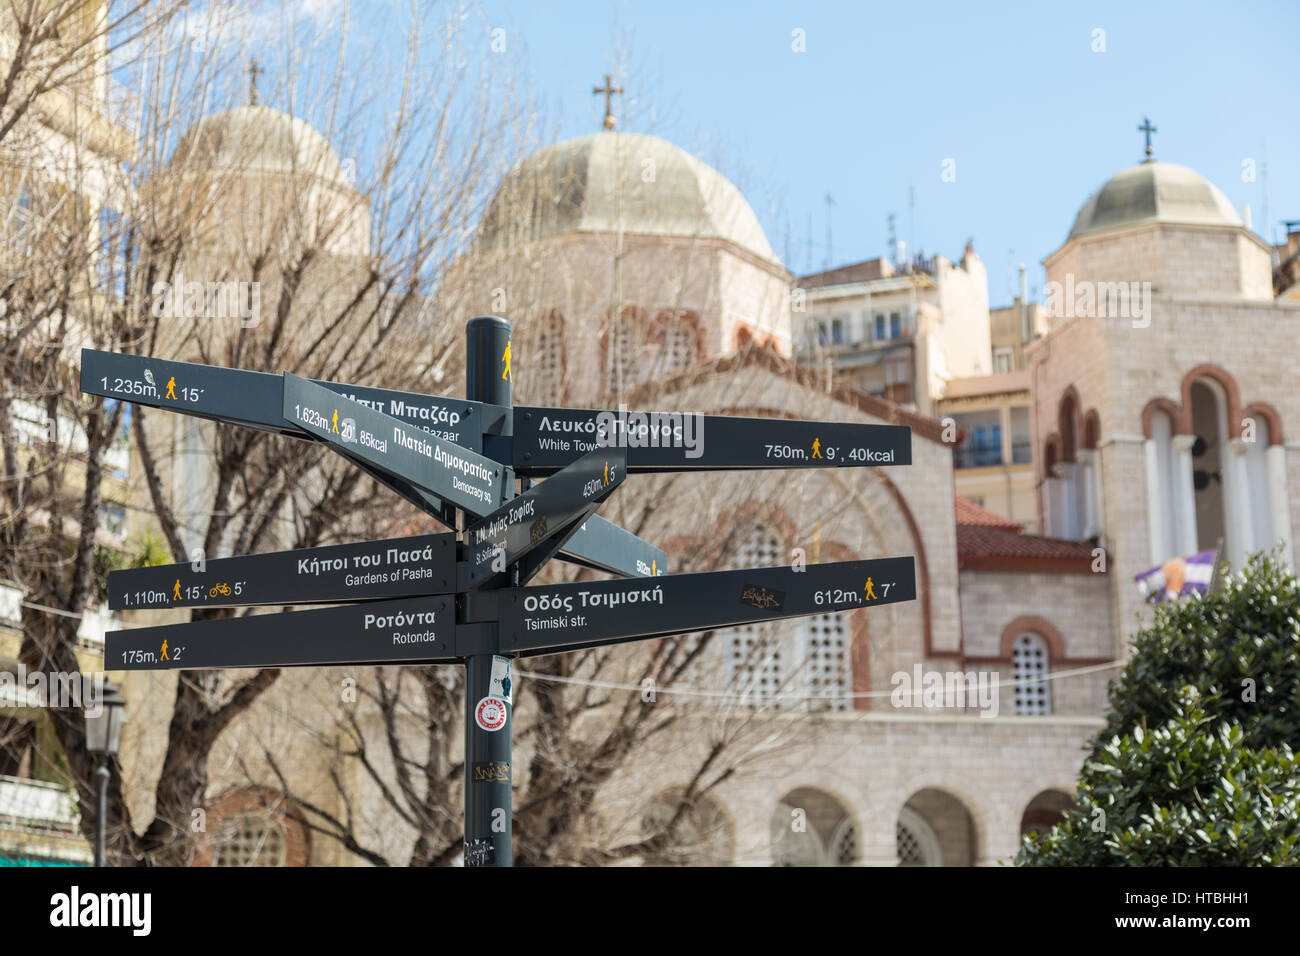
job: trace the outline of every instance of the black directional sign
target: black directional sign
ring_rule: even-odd
[[[581,565],[625,577],[645,577],[666,574],[669,568],[665,551],[598,515],[591,515],[568,540],[560,557]]]
[[[453,598],[445,596],[356,604],[315,610],[264,614],[111,632],[106,635],[104,664],[107,670],[140,670],[243,668],[393,662],[449,662],[458,660]]]
[[[450,593],[456,590],[456,535],[445,533],[208,560],[201,565],[187,563],[114,571],[109,574],[109,608],[116,611],[151,608],[247,606],[334,603]]]
[[[915,600],[915,559],[907,557],[808,565],[801,570],[783,567],[673,575],[653,579],[570,583],[547,587],[520,588],[501,593],[499,608],[500,652],[526,656],[756,622],[849,610]]]
[[[629,473],[883,466],[911,464],[911,430],[906,426],[822,422],[658,412],[640,412],[530,407],[514,408],[513,440],[514,468],[522,476],[547,475],[598,448],[615,446],[627,448]]]
[[[81,388],[82,392],[299,437],[307,437],[302,430],[283,421],[282,375],[82,349]],[[501,428],[508,409],[476,402],[317,380],[315,384],[473,451],[482,451],[482,435]]]
[[[546,558],[555,553],[567,539],[622,482],[626,475],[626,456],[623,450],[614,448],[589,454],[515,498],[467,529],[467,587],[478,587],[536,549],[544,552],[541,560],[532,562],[529,570],[535,572]],[[520,579],[525,581],[530,574],[523,572]]]
[[[353,458],[363,461],[476,515],[488,514],[502,504],[509,469],[497,462],[363,405],[349,400],[308,380],[285,372],[283,391],[283,415],[286,421],[322,439]]]

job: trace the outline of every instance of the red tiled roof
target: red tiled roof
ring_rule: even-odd
[[[973,558],[977,561],[1052,561],[1092,564],[1092,545],[1085,541],[1067,541],[1063,538],[1034,535],[1024,535],[1020,532],[976,524],[957,524],[957,560],[964,564]]]
[[[1018,533],[1024,529],[1021,524],[1011,521],[980,506],[965,497],[957,495],[955,499],[955,507],[956,523],[960,525],[967,525],[998,528]]]
[[[957,546],[959,567],[1009,571],[1091,571],[1094,558],[1094,547],[1091,543],[1034,535],[1024,534],[1020,526],[975,504],[962,496],[956,496],[955,503]]]

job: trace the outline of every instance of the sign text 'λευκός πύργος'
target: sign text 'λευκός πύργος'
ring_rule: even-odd
[[[629,473],[705,470],[711,471],[911,465],[911,430],[908,426],[805,421],[771,418],[753,418],[674,412],[639,412],[531,407],[521,406],[514,409],[513,443],[515,472],[523,476],[547,475],[598,449],[619,447],[627,449]]]

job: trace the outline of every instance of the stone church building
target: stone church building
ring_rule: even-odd
[[[1029,352],[1032,436],[1043,537],[955,496],[952,437],[938,422],[795,363],[790,290],[793,283],[740,190],[709,166],[661,138],[608,130],[541,149],[516,166],[487,208],[471,248],[452,268],[436,298],[440,319],[458,327],[475,313],[502,313],[514,323],[515,401],[519,404],[630,408],[905,425],[913,429],[911,467],[633,477],[601,512],[666,549],[673,571],[914,555],[918,598],[909,603],[718,633],[678,685],[658,688],[657,706],[678,708],[679,720],[617,769],[597,802],[610,834],[634,841],[722,737],[740,752],[733,771],[696,803],[667,862],[848,865],[988,865],[1014,857],[1023,831],[1047,826],[1070,802],[1085,743],[1102,725],[1107,690],[1142,607],[1132,576],[1172,557],[1218,546],[1233,560],[1280,542],[1289,561],[1299,512],[1287,489],[1300,486],[1300,406],[1285,351],[1300,305],[1273,300],[1268,249],[1210,183],[1184,167],[1150,161],[1119,173],[1086,200],[1063,245],[1046,260],[1048,279],[1071,291],[1125,283],[1124,315],[1097,314],[1098,296],[1072,298]],[[241,818],[240,846],[271,838],[282,862],[358,862],[273,815],[259,822],[248,780],[232,758],[212,766],[214,804]],[[255,723],[287,742],[291,727],[269,702],[229,731],[225,752],[234,753]],[[633,667],[615,662],[599,674],[578,670],[568,680],[613,686],[614,706],[636,690]],[[317,140],[288,125],[287,141],[313,147],[296,162],[338,167]],[[527,726],[531,667],[522,662],[516,721]],[[258,108],[212,126],[229,135]],[[297,753],[294,774],[311,781],[311,757]],[[524,767],[529,743],[516,742],[516,760]]]

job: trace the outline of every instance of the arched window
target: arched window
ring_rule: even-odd
[[[563,404],[565,391],[565,347],[562,316],[559,312],[553,311],[536,325],[529,351],[529,360],[523,365],[527,370],[526,403],[546,406],[558,406]]]
[[[816,788],[802,787],[789,792],[778,802],[771,819],[770,829],[773,864],[777,866],[844,866],[854,864],[858,858],[857,833],[854,821],[842,804],[832,796]]]
[[[643,310],[631,307],[621,309],[617,317],[610,320],[606,343],[607,386],[609,391],[615,393],[629,389],[646,380],[648,371],[645,352],[647,319]]]
[[[734,838],[731,825],[721,806],[710,795],[696,797],[686,808],[663,850],[644,856],[643,863],[648,866],[718,866],[731,864],[734,853]],[[663,831],[678,812],[684,790],[676,788],[659,795],[646,809],[642,818],[642,831],[645,838],[650,838]]]
[[[923,866],[971,866],[978,860],[976,827],[969,811],[961,800],[946,791],[928,787],[914,793],[900,809],[896,824],[896,839],[900,865]]]
[[[699,358],[698,352],[696,326],[687,316],[664,315],[661,319],[661,336],[656,364],[659,374],[667,376],[682,372],[694,366]]]
[[[848,632],[845,613],[816,615],[801,622],[801,647],[796,659],[803,678],[804,692],[809,710],[848,710],[852,707],[851,684],[848,662]]]
[[[1194,437],[1191,449],[1196,539],[1189,550],[1202,551],[1214,548],[1223,540],[1230,554],[1238,551],[1235,529],[1230,519],[1233,476],[1226,403],[1221,386],[1211,379],[1199,379],[1189,389],[1191,424]]]
[[[1050,655],[1046,642],[1040,635],[1025,632],[1016,638],[1012,647],[1012,674],[1014,685],[1014,710],[1017,715],[1046,715],[1051,713],[1050,683],[1046,679],[1049,672]]]
[[[942,856],[938,838],[928,821],[917,812],[906,806],[901,809],[896,825],[896,850],[900,866],[925,867],[936,867],[942,865]]]
[[[1077,395],[1072,387],[1067,390],[1058,403],[1058,430],[1054,449],[1045,474],[1046,513],[1048,520],[1048,533],[1055,537],[1077,540],[1096,531],[1090,528],[1089,502],[1092,494],[1092,454],[1079,455],[1079,404]]]
[[[284,833],[279,823],[268,814],[254,811],[243,811],[223,817],[213,847],[213,865],[220,867],[282,867],[286,865],[287,847]]]
[[[1151,563],[1160,564],[1172,558],[1215,549],[1235,567],[1241,567],[1249,554],[1282,544],[1284,560],[1290,561],[1290,524],[1285,509],[1285,454],[1278,438],[1276,413],[1262,404],[1239,410],[1235,383],[1223,373],[1193,373],[1185,379],[1182,407],[1166,399],[1154,399],[1144,411],[1147,496]]]

